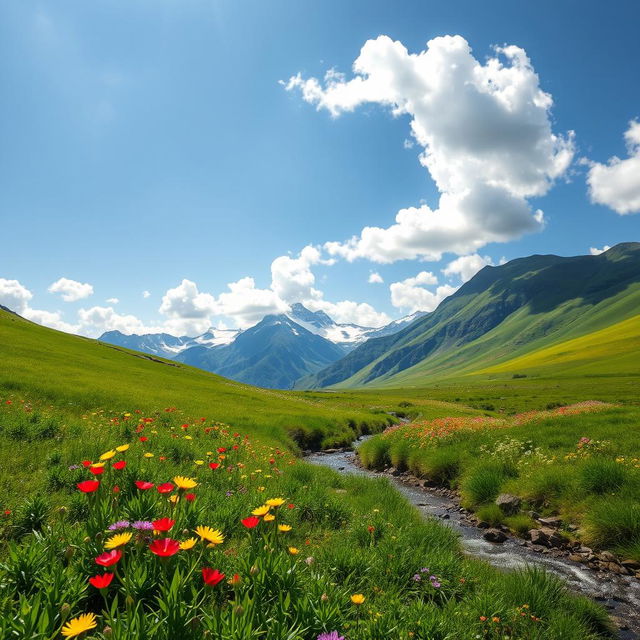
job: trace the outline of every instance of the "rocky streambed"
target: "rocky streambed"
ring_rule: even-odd
[[[384,472],[374,472],[361,467],[353,450],[342,449],[313,453],[306,456],[308,462],[329,467],[343,473],[353,473],[375,477],[387,476],[400,492],[427,517],[437,518],[458,532],[465,552],[486,561],[502,570],[511,570],[530,565],[538,566],[562,578],[571,590],[590,597],[607,608],[618,628],[620,640],[640,640],[640,580],[634,576],[640,568],[631,563],[622,562],[607,551],[599,553],[578,544],[569,544],[559,530],[560,521],[556,518],[541,518],[537,521],[540,526],[531,533],[529,541],[511,536],[506,528],[491,528],[485,523],[479,522],[475,516],[460,506],[457,494],[449,489],[428,486],[420,479],[391,470]]]

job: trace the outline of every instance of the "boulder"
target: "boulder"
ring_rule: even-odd
[[[517,496],[512,494],[508,494],[504,493],[499,495],[496,499],[495,504],[500,507],[501,511],[507,515],[513,515],[519,512],[521,503],[521,499]]]
[[[550,517],[538,518],[538,521],[543,525],[547,527],[555,528],[559,528],[562,523],[562,519],[557,516],[552,516]]]
[[[539,529],[531,529],[529,532],[529,538],[534,545],[541,545],[547,547],[559,547],[563,545],[566,539],[554,529],[544,527]]]
[[[598,554],[599,559],[604,562],[611,563],[615,563],[618,561],[617,560],[616,556],[612,553],[608,551],[603,551]]]
[[[506,534],[500,530],[495,528],[488,528],[483,534],[484,539],[490,542],[496,543],[500,543],[504,542],[507,538]]]
[[[620,564],[627,569],[633,572],[639,571],[640,569],[640,562],[639,562],[635,560],[630,559],[626,560],[623,560]]]

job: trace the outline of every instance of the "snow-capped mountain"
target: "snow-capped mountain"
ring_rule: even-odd
[[[211,328],[204,333],[195,337],[182,336],[178,337],[164,333],[139,335],[135,334],[127,335],[116,330],[107,332],[100,336],[99,340],[115,345],[170,359],[174,358],[183,351],[195,346],[213,347],[228,344],[234,340],[241,331],[236,329],[232,330]]]

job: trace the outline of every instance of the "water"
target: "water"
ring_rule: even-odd
[[[426,517],[435,517],[443,524],[451,527],[459,533],[465,553],[486,561],[502,570],[511,570],[529,565],[538,566],[562,578],[571,590],[595,599],[606,607],[620,628],[619,633],[620,640],[640,640],[640,581],[632,577],[598,572],[562,557],[539,553],[523,545],[521,541],[509,538],[505,543],[496,544],[485,541],[482,536],[482,530],[465,523],[464,516],[450,500],[423,488],[406,484],[400,477],[384,476]],[[306,461],[329,467],[342,473],[351,473],[373,477],[381,475],[362,468],[356,464],[356,456],[351,450],[331,453],[315,453],[307,456]]]

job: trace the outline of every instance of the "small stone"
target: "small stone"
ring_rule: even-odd
[[[599,556],[600,560],[605,561],[603,562],[613,563],[617,562],[617,560],[616,556],[612,553],[608,551],[603,551],[599,553]]]
[[[585,563],[587,560],[585,556],[578,554],[573,553],[568,556],[569,560],[574,562],[581,563]]]
[[[502,512],[508,515],[512,515],[517,514],[520,508],[521,500],[518,496],[511,494],[504,493],[506,494],[501,494],[496,498],[495,503],[498,507],[499,506]]]
[[[558,528],[562,524],[562,520],[560,517],[554,516],[552,517],[538,518],[539,522],[544,525],[553,528]]]
[[[628,560],[623,560],[620,564],[627,569],[632,571],[636,571],[640,570],[640,562],[630,559],[626,559]]]
[[[486,540],[493,543],[500,543],[504,542],[507,538],[504,532],[500,531],[499,529],[493,528],[489,528],[484,532],[483,537]]]

